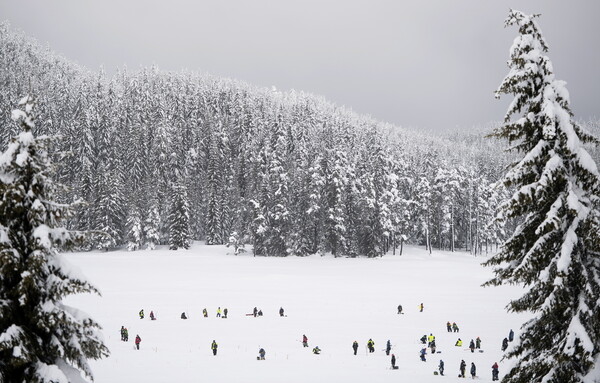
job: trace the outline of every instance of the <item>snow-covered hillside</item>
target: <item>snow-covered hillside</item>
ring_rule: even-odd
[[[196,244],[190,250],[173,252],[168,250],[71,254],[67,256],[103,293],[103,298],[87,295],[70,297],[67,303],[88,312],[103,325],[106,343],[112,354],[108,359],[91,362],[97,382],[262,382],[416,382],[461,381],[457,377],[461,358],[467,363],[467,376],[472,361],[477,365],[477,374],[483,381],[491,381],[491,367],[494,362],[500,363],[500,377],[507,370],[506,364],[500,362],[502,341],[512,327],[517,333],[524,316],[506,314],[503,309],[509,298],[519,294],[518,288],[481,288],[480,284],[491,276],[491,271],[480,266],[484,258],[458,253],[435,253],[431,255],[417,248],[408,248],[404,255],[370,259],[363,258],[297,257],[275,258],[225,255],[229,248]],[[435,334],[439,353],[422,362],[419,357],[421,335]],[[390,359],[383,350],[387,339],[391,341],[399,370],[390,370]],[[468,342],[478,336],[482,339],[482,353],[468,351]],[[458,323],[461,333],[448,333],[445,326],[448,321]],[[123,325],[129,329],[129,342],[120,342],[120,329]],[[445,377],[434,375],[441,358],[445,361]],[[367,354],[366,344],[370,337],[375,341],[375,353]],[[216,318],[217,307],[230,311],[227,319]],[[256,305],[265,315],[257,318],[247,315]],[[133,340],[138,333],[142,339],[140,351],[134,350]],[[266,349],[266,361],[257,361],[258,349]],[[219,345],[217,356],[213,356],[210,347],[214,339]],[[353,355],[352,344],[355,339],[360,344],[358,355]],[[303,348],[301,342],[303,333],[308,337],[310,348]],[[466,343],[460,348],[453,346],[459,336]],[[322,355],[312,355],[314,345],[322,348]],[[148,317],[152,309],[158,319],[152,322]],[[405,315],[397,315],[398,304],[403,306]],[[279,317],[279,307],[285,308],[286,317]],[[138,312],[144,308],[146,319],[139,319]],[[202,308],[208,308],[209,318],[202,317]],[[189,316],[188,320],[179,319],[184,310]],[[422,302],[426,308],[419,313],[418,305]]]

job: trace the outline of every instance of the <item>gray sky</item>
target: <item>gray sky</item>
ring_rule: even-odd
[[[116,0],[0,0],[0,19],[8,19],[12,25],[70,59],[93,70],[103,64],[109,73],[124,65],[131,69],[156,64],[162,70],[188,69],[242,80],[258,86],[275,86],[281,90],[297,89],[324,96],[337,104],[397,125],[440,130],[457,126],[468,127],[503,118],[509,99],[494,100],[493,92],[506,74],[509,48],[517,34],[516,28],[504,29],[503,22],[510,7],[526,12],[543,14],[538,20],[550,48],[549,56],[553,62],[557,78],[567,81],[573,109],[577,117],[585,119],[597,116],[600,84],[600,2],[577,0],[301,0]]]

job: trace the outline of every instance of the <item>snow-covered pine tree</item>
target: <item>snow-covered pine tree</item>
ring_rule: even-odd
[[[65,373],[77,368],[93,379],[88,359],[96,359],[108,356],[108,350],[103,343],[99,325],[86,314],[61,302],[64,297],[77,293],[97,293],[99,291],[68,265],[58,252],[56,247],[72,245],[81,236],[59,226],[61,220],[70,216],[72,205],[54,203],[57,192],[62,192],[63,188],[52,180],[53,166],[48,155],[48,148],[52,138],[45,136],[35,138],[32,131],[34,127],[33,100],[27,96],[20,103],[25,109],[13,111],[13,118],[21,124],[22,132],[12,140],[7,149],[0,158],[0,382],[70,382]]]
[[[226,183],[224,179],[225,171],[224,166],[226,162],[223,150],[223,146],[219,141],[223,138],[221,132],[223,128],[222,123],[215,123],[209,122],[215,126],[210,129],[210,133],[206,139],[206,181],[205,190],[206,208],[204,212],[204,221],[205,225],[204,230],[206,244],[211,245],[220,245],[226,242],[226,237],[223,228],[225,226],[224,217],[224,201],[226,194]]]
[[[158,200],[155,195],[151,197],[148,205],[148,209],[147,216],[143,224],[143,231],[144,245],[148,250],[152,250],[156,248],[156,246],[160,244],[160,234],[161,218],[159,213]]]
[[[265,233],[265,255],[272,256],[285,256],[289,255],[290,250],[290,213],[288,207],[289,189],[288,185],[289,181],[288,173],[286,167],[285,154],[287,143],[283,124],[281,118],[278,116],[276,121],[271,124],[271,130],[268,145],[269,146],[266,171],[267,183],[264,187],[268,189],[267,195],[270,197],[261,201],[264,207],[266,223],[268,229]]]
[[[111,84],[105,96],[106,103],[99,111],[99,122],[98,131],[99,135],[98,150],[98,174],[95,185],[96,195],[94,216],[96,221],[94,226],[97,231],[103,233],[99,238],[97,245],[98,249],[109,250],[122,245],[125,227],[125,209],[123,164],[121,158],[124,152],[119,151],[122,147],[121,133],[117,128],[119,119],[112,114],[119,114],[120,110],[113,83]]]
[[[325,206],[323,222],[324,246],[325,251],[331,252],[335,257],[346,254],[345,244],[346,226],[343,205],[343,197],[344,189],[348,181],[344,172],[347,167],[347,159],[345,153],[340,150],[327,150],[322,166],[324,172],[323,179],[323,205]]]
[[[186,189],[182,181],[179,181],[172,186],[172,192],[169,217],[169,248],[172,250],[176,250],[180,248],[188,249],[191,243],[190,226],[190,220],[189,203]]]
[[[598,211],[600,179],[596,164],[583,147],[582,143],[596,141],[574,123],[564,82],[555,79],[550,59],[545,54],[548,48],[534,17],[512,9],[506,21],[507,26],[518,25],[520,34],[512,45],[509,63],[510,71],[498,89],[497,94],[514,94],[515,98],[506,115],[504,125],[494,130],[494,136],[508,139],[511,143],[516,142],[512,149],[525,153],[524,157],[512,166],[503,181],[517,190],[502,206],[499,214],[509,219],[520,218],[522,222],[506,242],[499,253],[485,263],[494,267],[495,277],[485,284],[493,285],[521,283],[527,286],[526,294],[508,304],[508,311],[521,312],[530,311],[535,315],[522,326],[520,336],[507,353],[508,358],[516,359],[513,367],[503,379],[505,383],[545,382],[550,383],[597,382],[600,375],[600,223]]]
[[[127,231],[127,249],[130,251],[136,251],[141,247],[144,240],[143,236],[143,232],[141,218],[139,209],[135,203],[131,203],[129,215],[127,219],[126,225]]]

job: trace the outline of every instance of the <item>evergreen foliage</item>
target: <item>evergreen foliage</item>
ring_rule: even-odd
[[[180,248],[187,249],[191,246],[191,240],[189,218],[189,205],[187,193],[184,185],[179,183],[173,185],[169,217],[169,248],[172,250],[176,250]]]
[[[58,252],[58,248],[72,246],[82,235],[59,226],[62,221],[72,215],[72,205],[57,203],[55,198],[66,190],[52,180],[54,167],[50,159],[49,146],[54,140],[48,136],[34,137],[33,99],[26,97],[20,103],[25,110],[14,110],[12,116],[19,123],[22,130],[9,144],[5,152],[0,156],[0,382],[69,382],[64,372],[75,367],[93,379],[88,360],[108,356],[108,351],[102,341],[99,325],[85,313],[61,303],[64,297],[77,293],[99,293],[97,289],[88,282],[65,262]]]
[[[528,288],[523,296],[510,302],[508,311],[533,313],[533,317],[522,326],[520,335],[506,356],[517,361],[502,381],[506,383],[550,382],[554,383],[597,382],[600,365],[600,225],[599,209],[600,176],[595,163],[582,144],[597,141],[575,123],[569,105],[569,96],[563,82],[555,79],[551,62],[545,54],[548,49],[534,17],[511,9],[505,26],[519,26],[519,35],[512,45],[509,63],[510,70],[497,91],[497,95],[510,93],[515,97],[506,115],[504,124],[495,130],[494,135],[508,140],[512,145],[511,149],[525,154],[512,167],[504,178],[505,185],[514,188],[514,194],[502,204],[499,215],[504,219],[519,219],[520,223],[497,255],[485,263],[494,267],[495,276],[487,285],[520,283]]]
[[[501,226],[487,227],[483,221],[496,207],[485,193],[477,193],[497,180],[506,159],[498,148],[482,139],[482,132],[435,137],[391,126],[336,106],[319,97],[300,92],[281,92],[256,88],[240,82],[191,73],[163,73],[152,67],[133,72],[122,70],[114,76],[88,72],[42,48],[3,24],[0,28],[0,81],[3,85],[0,110],[4,110],[5,96],[22,92],[22,78],[31,79],[31,89],[47,101],[39,119],[56,123],[40,125],[41,132],[63,135],[59,149],[73,153],[63,161],[56,177],[70,188],[63,200],[82,199],[87,205],[66,223],[71,229],[100,231],[84,249],[149,248],[167,244],[182,232],[173,225],[185,221],[186,240],[204,240],[209,244],[226,244],[234,231],[241,244],[252,244],[255,255],[278,256],[329,253],[339,256],[380,256],[408,242],[441,249],[467,250],[479,254],[500,235]],[[185,204],[188,213],[177,217],[175,200]],[[0,113],[0,123],[9,119]]]

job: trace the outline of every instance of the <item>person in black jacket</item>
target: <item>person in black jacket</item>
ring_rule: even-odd
[[[439,372],[442,377],[444,374],[444,364],[443,360],[440,360],[438,367]]]
[[[464,360],[461,360],[460,367],[460,372],[459,377],[465,378],[466,364]]]
[[[476,375],[476,367],[474,363],[472,362],[471,366],[470,371],[472,378],[473,379],[475,379]]]
[[[507,349],[508,345],[508,339],[506,338],[503,339],[501,350],[504,352]]]
[[[396,369],[397,368],[396,365],[396,358],[394,354],[392,354],[391,359],[391,363],[392,369]]]
[[[359,345],[357,341],[354,341],[352,347],[354,351],[354,355],[357,355],[357,352]]]

